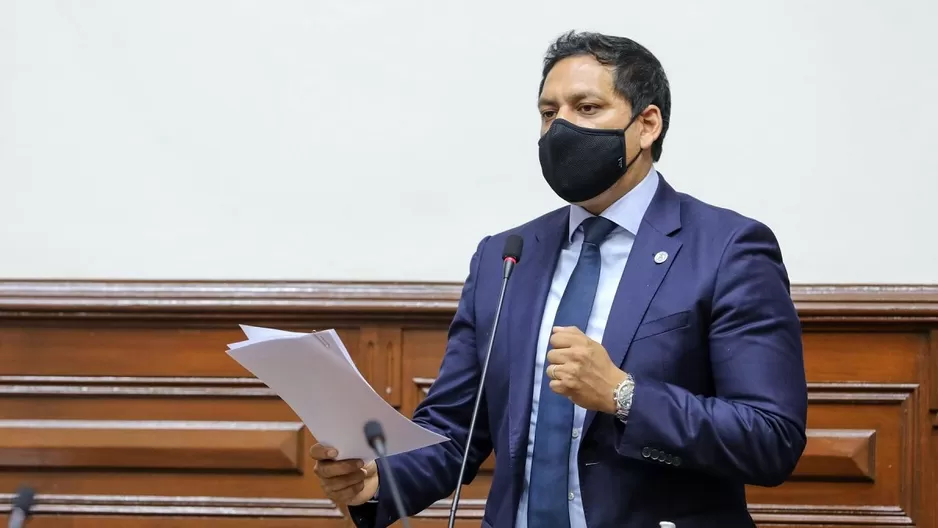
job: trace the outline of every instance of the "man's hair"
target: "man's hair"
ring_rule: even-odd
[[[545,55],[539,94],[542,92],[547,75],[556,64],[563,59],[575,56],[590,55],[603,65],[610,66],[614,69],[614,85],[616,92],[626,99],[632,107],[632,119],[649,105],[654,104],[660,109],[662,117],[662,130],[651,149],[654,161],[658,161],[661,155],[665,136],[669,127],[671,100],[669,83],[661,63],[649,50],[631,39],[590,32],[581,32],[569,31],[552,43]]]

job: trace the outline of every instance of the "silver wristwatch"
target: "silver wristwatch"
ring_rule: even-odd
[[[632,403],[635,385],[632,375],[627,373],[625,378],[616,388],[613,395],[616,405],[616,416],[621,422],[626,423]]]

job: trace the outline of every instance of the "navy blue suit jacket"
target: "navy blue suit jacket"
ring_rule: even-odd
[[[588,412],[578,459],[585,514],[589,525],[646,528],[668,519],[680,528],[753,526],[746,504],[744,484],[775,486],[788,479],[805,447],[807,398],[800,325],[789,291],[789,282],[775,235],[764,224],[674,191],[663,178],[642,222],[618,289],[602,342],[615,364],[635,377],[636,387],[627,425],[608,414]],[[510,231],[482,239],[472,259],[437,380],[412,419],[452,441],[389,458],[410,516],[454,492],[487,340],[492,325],[502,276],[502,251],[507,234],[519,234],[524,238],[524,254],[509,283],[467,469],[468,482],[494,449],[495,471],[481,526],[507,528],[514,525],[522,484],[531,405],[536,341],[546,295],[567,229],[569,207],[561,208]],[[383,485],[377,505],[350,508],[357,525],[385,527],[397,518],[391,498]],[[659,265],[652,256],[664,250],[670,257]]]

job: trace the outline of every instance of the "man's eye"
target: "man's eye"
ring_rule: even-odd
[[[591,113],[595,112],[598,108],[594,105],[588,104],[580,106],[580,111],[584,113]]]
[[[548,110],[547,111],[543,111],[541,114],[543,119],[549,119],[554,117],[556,111]]]

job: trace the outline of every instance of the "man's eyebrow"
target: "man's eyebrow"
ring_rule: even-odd
[[[597,93],[588,91],[582,91],[580,92],[576,92],[570,95],[567,99],[574,103],[577,103],[585,99],[592,98],[604,99],[601,95]],[[538,101],[538,107],[547,106],[557,106],[556,100],[548,97],[541,97]]]
[[[537,105],[538,107],[549,106],[556,106],[556,102],[553,99],[546,97],[541,96],[538,100]]]

